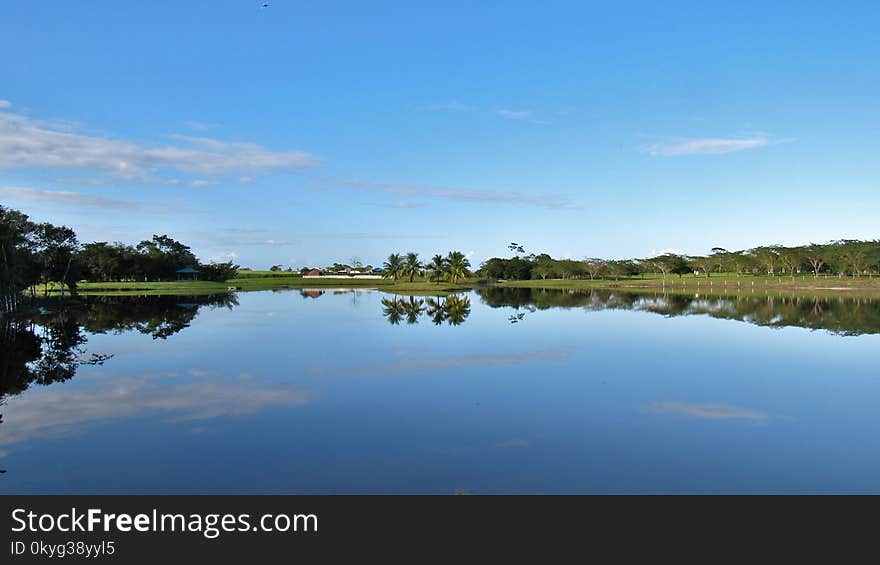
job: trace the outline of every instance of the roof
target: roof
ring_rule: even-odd
[[[177,273],[184,274],[190,274],[199,273],[200,271],[191,267],[186,267],[176,271]]]

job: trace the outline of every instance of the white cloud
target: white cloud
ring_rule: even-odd
[[[209,257],[209,261],[215,263],[221,263],[231,261],[235,261],[240,255],[234,251],[225,251]]]
[[[521,111],[505,109],[496,109],[496,114],[506,119],[511,120],[526,121],[533,124],[546,125],[551,124],[548,121],[536,119],[531,111]]]
[[[182,208],[175,208],[143,204],[137,202],[127,201],[69,191],[54,191],[20,187],[0,187],[0,196],[4,200],[19,202],[32,202],[70,206],[82,206],[114,210],[122,210],[132,212],[166,213],[171,211],[184,212],[192,211]]]
[[[698,404],[675,402],[658,402],[648,406],[647,410],[654,413],[675,415],[700,419],[717,420],[737,420],[764,421],[768,419],[767,414],[734,406],[711,404]]]
[[[654,156],[674,157],[675,156],[709,154],[724,154],[767,146],[770,142],[765,136],[757,135],[752,137],[742,138],[712,138],[678,139],[640,146],[640,152]]]
[[[499,109],[495,111],[498,115],[504,118],[514,120],[521,120],[528,119],[532,117],[532,113],[529,111],[519,111],[504,109]]]
[[[190,181],[189,185],[190,187],[199,188],[211,186],[217,183],[216,182],[201,179]]]
[[[270,381],[243,383],[233,378],[217,378],[168,386],[153,378],[123,378],[101,379],[87,388],[53,387],[38,394],[26,394],[12,399],[4,409],[3,433],[0,437],[0,445],[8,445],[40,437],[64,437],[81,431],[86,425],[101,421],[157,414],[162,414],[168,423],[179,423],[256,413],[270,407],[305,405],[313,399],[313,392],[284,383],[278,384]]]
[[[190,120],[183,123],[188,128],[199,131],[206,131],[210,129],[216,128],[220,126],[220,124],[212,123],[208,123]]]
[[[0,99],[0,109],[9,108],[13,105],[12,104],[9,100]]]
[[[238,172],[290,170],[316,166],[318,162],[311,154],[298,151],[273,151],[252,142],[224,141],[209,138],[178,135],[168,136],[176,143],[148,146],[132,141],[78,133],[74,127],[64,123],[39,121],[18,114],[0,113],[0,167],[56,167],[85,169],[109,174],[123,179],[148,180],[163,172],[176,171],[211,176]]]
[[[570,357],[570,352],[563,350],[550,349],[544,350],[527,351],[510,353],[467,355],[428,359],[406,359],[387,364],[375,365],[366,365],[355,368],[349,368],[338,370],[321,367],[311,367],[307,370],[313,375],[332,377],[354,377],[400,373],[407,373],[418,375],[430,370],[452,370],[473,367],[502,367],[533,363],[548,363],[564,361]]]
[[[652,249],[648,256],[651,257],[657,257],[661,255],[670,254],[679,255],[683,256],[687,254],[683,250],[675,248],[668,247],[657,251]]]
[[[575,208],[573,202],[565,196],[549,194],[536,194],[513,191],[500,191],[448,188],[443,188],[420,185],[384,183],[379,183],[356,180],[343,180],[334,181],[338,184],[362,190],[387,193],[409,197],[424,197],[471,202],[486,203],[527,205],[548,208]]]
[[[423,207],[424,205],[423,203],[415,202],[395,202],[397,203],[384,204],[380,204],[380,206],[395,209],[410,209]]]
[[[461,111],[466,111],[472,109],[467,105],[455,100],[443,103],[435,104],[428,107],[428,109],[433,110]]]
[[[239,179],[239,183],[245,185],[250,184],[253,182],[253,178],[248,176],[241,176]]]

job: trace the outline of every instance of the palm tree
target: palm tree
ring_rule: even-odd
[[[403,273],[403,261],[400,254],[393,252],[383,264],[383,278],[390,278],[393,280],[397,280]]]
[[[462,296],[458,295],[450,295],[444,302],[444,309],[446,312],[446,317],[449,324],[457,326],[464,322],[470,313],[470,300],[466,295]]]
[[[403,267],[403,274],[409,275],[409,281],[413,282],[414,277],[420,273],[423,265],[419,259],[418,254],[414,252],[408,252]]]
[[[435,325],[441,325],[446,319],[446,311],[443,303],[439,299],[431,298],[426,299],[427,308],[426,313]]]
[[[394,299],[382,298],[381,302],[383,306],[383,315],[391,325],[399,325],[405,314],[403,305],[403,301],[395,298]]]
[[[432,272],[431,280],[439,282],[445,274],[447,267],[446,260],[440,254],[436,254],[426,268]]]
[[[455,283],[459,280],[467,277],[470,273],[468,269],[470,265],[469,261],[464,254],[458,251],[450,251],[446,260],[448,270],[448,274],[451,282]]]
[[[425,311],[424,305],[424,301],[420,299],[416,300],[414,296],[409,296],[409,304],[403,303],[403,310],[406,316],[407,324],[417,324],[420,317]]]

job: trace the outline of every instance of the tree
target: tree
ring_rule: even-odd
[[[39,280],[39,268],[34,252],[33,235],[36,229],[36,225],[30,221],[27,215],[15,210],[0,206],[0,301],[0,310],[8,312],[16,309],[19,302],[20,294],[23,290],[33,287]]]
[[[189,247],[165,235],[153,235],[152,239],[142,241],[135,247],[142,255],[138,261],[142,266],[141,270],[144,277],[159,280],[173,278],[178,269],[198,265],[198,260],[191,251]]]
[[[856,249],[846,250],[842,255],[842,258],[847,266],[851,269],[852,274],[857,277],[864,272],[866,265],[866,259],[865,254],[863,251]]]
[[[800,267],[803,261],[803,257],[800,251],[796,248],[785,248],[780,253],[779,258],[785,269],[789,274],[792,279],[794,279],[795,273]]]
[[[811,244],[804,247],[803,250],[804,255],[814,272],[814,277],[817,279],[826,261],[826,250],[824,246],[815,244]]]
[[[605,260],[597,258],[586,258],[584,261],[585,270],[589,275],[591,280],[593,280],[602,273],[603,270],[605,270],[607,263]]]
[[[40,276],[48,295],[48,284],[53,281],[59,281],[61,285],[61,294],[63,298],[74,257],[79,247],[77,236],[73,229],[65,226],[55,226],[49,223],[42,223],[36,226],[35,234],[36,253],[41,266]],[[75,293],[75,283],[71,290]]]
[[[412,282],[415,276],[420,274],[423,266],[422,262],[419,259],[418,253],[412,252],[407,253],[403,268],[403,274],[410,276],[408,281]]]
[[[608,270],[618,281],[621,276],[630,276],[638,274],[639,270],[633,260],[612,260],[607,263]]]
[[[690,267],[685,258],[673,253],[667,253],[650,259],[647,261],[662,272],[664,280],[668,274],[672,273],[681,275],[690,271]]]
[[[272,265],[269,270],[271,272],[278,272],[282,271],[282,265]]]
[[[383,264],[383,278],[389,278],[396,281],[403,273],[403,267],[404,265],[402,257],[397,253],[392,253]]]
[[[766,247],[759,247],[752,250],[752,254],[757,262],[766,270],[767,274],[772,275],[775,273],[775,268],[778,258],[778,246],[770,246]]]
[[[701,270],[709,277],[711,272],[718,264],[718,260],[714,257],[710,255],[711,256],[700,256],[691,258],[691,262],[697,266]]]
[[[200,265],[200,277],[205,280],[222,282],[234,278],[238,273],[239,265],[234,264],[231,262],[219,263],[212,263],[205,265]]]
[[[447,267],[446,261],[440,253],[433,256],[431,262],[426,267],[431,274],[431,280],[438,282],[446,275]]]
[[[470,273],[469,271],[470,263],[464,254],[459,251],[450,251],[447,256],[446,260],[448,271],[448,275],[451,282],[456,283],[460,280],[467,277]]]

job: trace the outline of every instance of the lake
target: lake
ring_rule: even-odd
[[[863,298],[668,295],[615,292],[486,288],[459,295],[435,298],[399,296],[368,290],[286,290],[193,297],[90,297],[64,310],[45,309],[28,319],[3,320],[0,365],[4,405],[0,406],[0,492],[13,493],[752,493],[880,492],[880,301]]]

